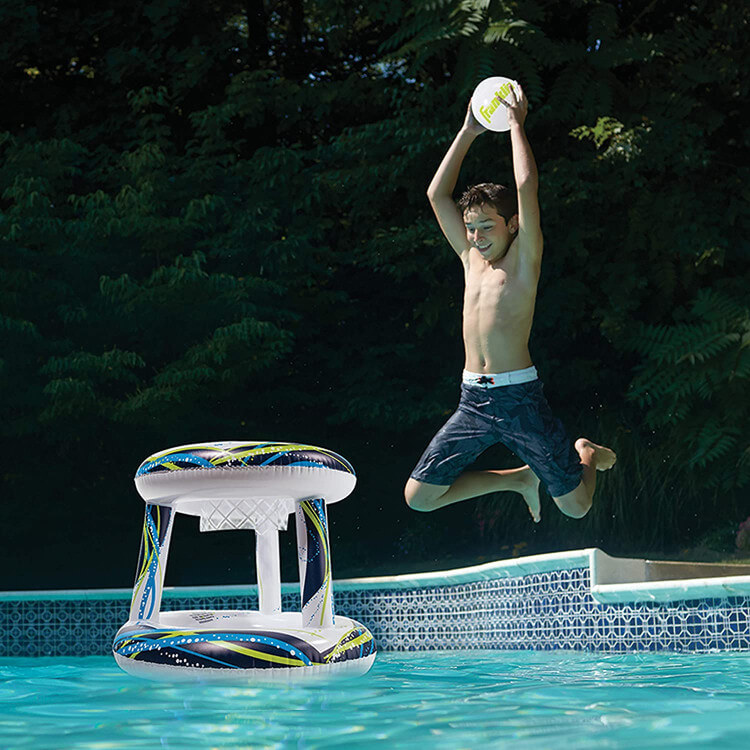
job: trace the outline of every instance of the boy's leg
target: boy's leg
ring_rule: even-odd
[[[496,389],[498,405],[504,410],[503,416],[501,441],[523,461],[546,486],[561,512],[573,518],[582,518],[591,507],[596,483],[596,471],[610,469],[617,460],[614,452],[585,438],[580,438],[572,445],[563,424],[552,412],[544,395],[542,381],[537,380]]]
[[[562,512],[569,517],[578,518],[585,516],[591,507],[596,486],[596,471],[603,471],[611,468],[616,463],[616,454],[610,449],[596,444],[585,438],[579,438],[575,443],[575,448],[580,458],[583,472],[580,484],[572,491],[558,497],[552,498]]]
[[[539,522],[540,515],[539,480],[527,465],[516,469],[500,470],[467,471],[462,474],[450,485],[436,485],[423,482],[410,478],[407,482],[404,492],[407,503],[412,509],[425,512],[434,510],[464,500],[499,491],[514,491],[521,494],[534,521]]]
[[[498,491],[515,491],[522,495],[534,520],[539,521],[540,505],[538,492],[539,480],[528,466],[507,470],[465,471],[482,452],[499,441],[497,423],[493,416],[492,403],[495,398],[484,390],[462,386],[460,406],[430,442],[406,484],[404,493],[407,504],[414,510],[431,511],[463,500]]]

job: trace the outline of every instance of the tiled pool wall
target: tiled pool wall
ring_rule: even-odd
[[[563,649],[614,652],[669,650],[676,651],[750,650],[750,595],[657,601],[597,602],[592,592],[592,564],[583,564],[587,558],[579,553],[566,558],[558,556],[537,556],[532,563],[520,561],[422,576],[354,580],[334,583],[335,611],[364,623],[371,631],[380,650],[491,649],[542,650]],[[0,656],[76,656],[109,654],[114,633],[128,619],[129,593],[119,590],[40,595],[4,593],[0,599]],[[204,592],[200,589],[166,589],[161,610],[229,609],[234,610],[257,609],[257,597],[251,587],[241,593],[236,586]],[[282,607],[286,611],[299,609],[299,595],[290,584],[283,584]]]

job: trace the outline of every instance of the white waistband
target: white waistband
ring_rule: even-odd
[[[532,366],[528,368],[500,373],[476,373],[465,370],[463,372],[463,383],[469,385],[477,386],[485,388],[494,388],[514,384],[530,382],[538,378],[536,367]]]

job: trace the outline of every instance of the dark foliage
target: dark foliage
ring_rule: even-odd
[[[61,3],[2,4],[4,70],[0,124],[0,329],[0,437],[6,458],[3,479],[5,578],[0,588],[129,585],[142,513],[129,478],[147,453],[176,444],[210,439],[290,439],[326,445],[351,459],[361,478],[355,496],[332,512],[336,575],[402,570],[520,552],[600,545],[615,553],[681,548],[716,523],[744,519],[750,467],[750,299],[747,130],[740,108],[747,96],[748,10],[740,4],[577,0],[572,3],[383,0],[365,4],[329,0]],[[542,527],[530,528],[517,496],[492,498],[425,516],[405,509],[400,487],[428,439],[455,405],[462,353],[460,339],[461,272],[435,225],[423,194],[479,80],[493,73],[521,80],[532,102],[527,127],[539,163],[546,251],[532,349],[552,402],[571,430],[611,444],[622,453],[618,470],[603,478],[598,504],[583,523],[565,519],[547,502]],[[198,536],[187,520],[174,546],[171,583],[248,580],[247,534]],[[484,135],[468,158],[460,183],[512,179],[506,136]],[[488,465],[514,465],[500,449],[486,458]]]

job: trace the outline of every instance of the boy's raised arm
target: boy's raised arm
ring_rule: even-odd
[[[522,89],[519,85],[519,97],[512,89],[509,95],[509,101],[505,101],[508,112],[512,149],[513,166],[518,198],[519,226],[519,251],[537,262],[541,261],[543,241],[540,222],[540,212],[538,198],[538,171],[533,153],[525,133],[524,124],[529,105]]]
[[[453,195],[462,162],[475,138],[486,130],[474,118],[469,105],[465,121],[442,160],[427,190],[427,195],[441,229],[446,238],[456,253],[462,258],[469,248],[463,218],[453,199]]]

